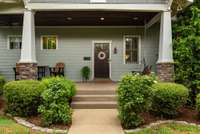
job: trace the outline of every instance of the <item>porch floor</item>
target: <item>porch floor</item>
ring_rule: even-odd
[[[110,80],[101,79],[97,79],[91,82],[83,83],[76,83],[77,89],[78,92],[84,90],[103,90],[107,91],[105,90],[110,91],[110,90],[114,91],[112,90],[116,91],[117,89],[117,83],[113,82]]]

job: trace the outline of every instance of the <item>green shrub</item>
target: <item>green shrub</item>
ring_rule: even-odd
[[[23,81],[14,81],[7,83],[4,87],[3,95],[4,95],[6,99],[7,107],[6,112],[16,116],[29,116],[37,114],[37,109],[40,104],[41,100],[41,94],[44,90],[44,86],[40,83],[42,82],[31,80],[25,80]]]
[[[139,114],[149,109],[151,105],[152,89],[151,87],[153,83],[154,85],[155,80],[153,77],[149,76],[134,75],[128,74],[123,77],[120,83],[118,90],[118,102],[119,108],[118,106],[119,112],[119,117],[123,126],[123,127],[128,129],[131,128],[136,127],[142,123],[143,121]]]
[[[89,67],[88,66],[84,66],[81,70],[81,74],[84,82],[85,79],[86,81],[89,80],[90,75],[91,71]]]
[[[172,118],[177,115],[177,110],[186,103],[189,95],[189,92],[187,88],[182,85],[173,83],[158,83],[153,85],[153,94],[154,92],[153,99],[152,110],[154,113],[155,114],[163,117]]]
[[[200,94],[198,94],[196,98],[196,109],[198,112],[198,118],[200,118]]]
[[[0,95],[2,95],[3,91],[3,87],[6,82],[4,77],[0,75]]]
[[[49,77],[51,78],[46,78],[42,80],[42,83],[45,85],[46,89],[49,89],[54,87],[55,86],[56,86],[59,86],[54,83],[58,82],[60,87],[57,87],[58,88],[55,87],[55,90],[56,90],[62,88],[63,89],[64,89],[66,94],[64,95],[66,95],[66,99],[70,100],[76,93],[76,90],[74,82],[73,82],[70,80],[66,79],[63,77]]]
[[[46,86],[46,90],[42,93],[43,103],[43,104],[39,106],[38,111],[41,114],[43,122],[43,125],[48,126],[52,124],[57,123],[70,124],[72,120],[72,110],[69,105],[69,101],[75,94],[75,84],[71,81],[63,78],[57,77],[51,77],[53,78],[49,78],[42,80],[42,83]]]

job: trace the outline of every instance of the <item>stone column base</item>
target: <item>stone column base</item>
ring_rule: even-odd
[[[37,63],[18,63],[18,67],[19,71],[20,80],[33,80],[37,79]]]
[[[157,66],[157,74],[160,81],[167,82],[172,82],[175,80],[173,79],[174,73],[174,64],[172,63],[158,63]]]

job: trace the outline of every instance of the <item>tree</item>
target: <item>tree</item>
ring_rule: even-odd
[[[177,16],[178,20],[173,24],[173,44],[175,64],[175,78],[176,82],[184,84],[186,86],[191,89],[191,102],[194,103],[195,98],[196,94],[200,92],[200,4],[199,0],[198,0],[190,7],[189,7],[182,12],[180,12]]]

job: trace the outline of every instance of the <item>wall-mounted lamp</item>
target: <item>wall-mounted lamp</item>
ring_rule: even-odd
[[[114,50],[114,54],[117,54],[117,48],[115,46]]]

